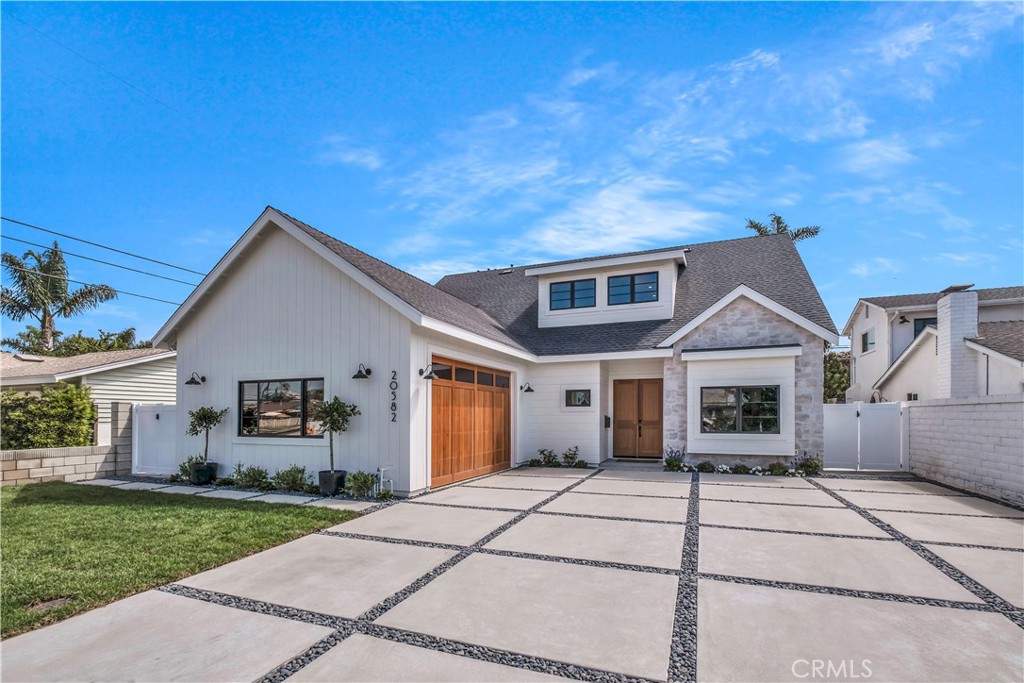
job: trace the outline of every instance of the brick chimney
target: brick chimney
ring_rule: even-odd
[[[952,287],[943,291],[943,296],[938,300],[937,323],[938,342],[937,359],[937,398],[962,398],[977,394],[977,356],[964,343],[964,338],[975,338],[978,333],[978,300],[976,291],[965,291],[959,287]]]

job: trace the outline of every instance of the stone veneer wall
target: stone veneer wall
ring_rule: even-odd
[[[686,431],[687,363],[679,359],[680,350],[800,343],[803,353],[795,359],[796,394],[795,399],[795,444],[799,452],[818,457],[823,457],[823,362],[824,356],[823,339],[744,297],[739,297],[673,346],[673,358],[665,360],[664,380],[664,439],[666,448],[685,450],[687,438]],[[744,459],[750,464],[762,464],[783,459],[778,457],[766,457],[762,460]],[[724,464],[733,464],[734,459],[724,456],[717,456]]]
[[[911,402],[906,405],[909,415],[909,468],[911,472],[925,478],[1024,506],[1024,395],[1006,395],[952,399],[941,399]]]
[[[119,402],[111,405],[111,445],[40,449],[12,450],[0,451],[0,468],[3,485],[35,483],[49,481],[79,481],[113,475],[129,475],[132,468],[131,403]]]

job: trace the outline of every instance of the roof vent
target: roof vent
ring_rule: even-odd
[[[510,264],[509,268],[508,269],[502,270],[500,274],[504,275],[506,274],[510,274],[514,272],[514,264]]]
[[[940,293],[944,295],[952,293],[965,291],[969,289],[975,285],[972,283],[970,284],[960,284],[952,285],[941,291]]]
[[[43,362],[47,358],[39,356],[27,354],[21,354],[19,353],[14,355],[14,358],[22,361],[31,362]]]

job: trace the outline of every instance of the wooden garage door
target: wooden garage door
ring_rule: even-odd
[[[509,468],[511,459],[510,373],[434,356],[431,363],[437,379],[432,380],[432,451],[431,486],[436,487]]]

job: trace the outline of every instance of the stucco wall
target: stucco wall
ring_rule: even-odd
[[[966,490],[1024,505],[1024,395],[1008,395],[957,399],[944,399],[909,403],[909,468],[912,473]]]

